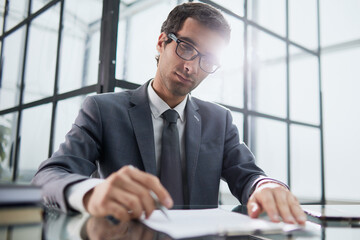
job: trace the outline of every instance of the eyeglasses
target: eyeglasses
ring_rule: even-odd
[[[169,32],[168,37],[177,43],[177,46],[175,51],[178,56],[184,60],[188,61],[192,61],[193,60],[199,56],[199,65],[202,70],[207,73],[214,73],[220,66],[215,59],[209,56],[200,53],[195,47],[188,43],[177,38],[174,33],[170,33]]]

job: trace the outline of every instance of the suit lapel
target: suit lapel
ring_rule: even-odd
[[[155,151],[154,138],[153,125],[151,115],[151,111],[149,105],[147,93],[147,88],[148,84],[144,84],[138,89],[134,91],[130,101],[135,105],[129,109],[129,114],[133,127],[134,131],[145,170],[147,172],[156,175],[156,166]]]
[[[195,102],[191,99],[190,95],[189,98],[186,109],[186,130],[185,134],[186,134],[185,138],[186,158],[187,176],[189,192],[189,201],[191,198],[191,194],[193,182],[194,180],[200,147],[201,139],[201,115],[197,112],[198,108]]]

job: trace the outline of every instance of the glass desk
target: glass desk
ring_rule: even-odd
[[[162,233],[154,231],[138,221],[124,222],[115,223],[105,218],[99,218],[82,215],[74,215],[72,216],[57,212],[50,211],[46,211],[43,223],[23,226],[18,225],[12,226],[0,226],[0,239],[5,239],[9,240],[18,239],[72,239],[97,239],[146,240],[171,240],[172,238]],[[348,239],[360,239],[360,227],[353,227],[358,225],[332,222],[329,224],[325,222],[312,222],[311,217],[306,225],[310,225],[312,231],[297,231],[290,234],[266,235],[232,236],[206,236],[186,239],[193,240],[218,240],[257,239],[262,240],[271,239],[323,240]],[[221,206],[221,208],[229,209],[237,212],[246,213],[246,209],[242,206]],[[353,205],[355,208],[360,209],[360,205]]]

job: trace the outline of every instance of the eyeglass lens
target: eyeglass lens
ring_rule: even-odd
[[[179,41],[176,50],[177,55],[183,59],[189,61],[195,59],[199,54],[200,60],[199,59],[200,68],[206,72],[211,73],[215,72],[218,67],[218,66],[213,59],[205,55],[201,55],[193,46],[185,42]]]

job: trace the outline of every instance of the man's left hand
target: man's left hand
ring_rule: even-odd
[[[272,222],[280,222],[281,218],[285,223],[295,224],[299,224],[303,225],[306,221],[306,216],[301,208],[297,199],[288,189],[281,185],[277,183],[271,182],[266,182],[259,185],[250,197],[247,206],[249,216],[253,218],[257,218],[262,212],[266,212]]]

